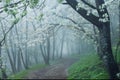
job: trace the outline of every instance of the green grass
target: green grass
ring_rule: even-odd
[[[116,59],[117,63],[119,63],[120,65],[120,50],[118,50],[117,55],[117,61]],[[116,48],[117,47],[113,47],[112,49],[114,54],[112,55],[116,55],[115,54],[116,50],[115,52]]]
[[[24,79],[25,76],[32,71],[35,70],[42,68],[46,66],[45,64],[39,64],[34,66],[33,66],[26,70],[24,70],[16,74],[9,76],[8,80],[9,79]]]
[[[102,61],[100,61],[97,55],[93,54],[85,56],[83,56],[81,57],[79,61],[72,65],[68,70],[68,79],[87,79],[85,78],[90,79],[108,79],[108,77],[109,79],[108,74],[104,67],[102,63]]]

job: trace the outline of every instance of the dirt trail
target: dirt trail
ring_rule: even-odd
[[[66,79],[67,77],[67,70],[69,67],[71,65],[79,59],[76,59],[72,58],[74,59],[68,58],[64,59],[60,60],[62,61],[58,61],[60,62],[46,67],[42,69],[35,71],[33,71],[26,76],[25,79]]]

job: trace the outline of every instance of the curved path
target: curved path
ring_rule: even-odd
[[[58,63],[51,65],[39,70],[33,71],[26,76],[25,79],[66,79],[67,77],[67,70],[69,67],[71,65],[79,59],[71,58],[65,58],[67,59],[63,59],[58,62]]]

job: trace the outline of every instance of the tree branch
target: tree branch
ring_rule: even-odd
[[[5,33],[4,31],[4,36],[2,40],[0,41],[1,45],[2,45],[2,44],[5,40],[8,33],[11,31],[15,24],[12,24],[8,31]]]
[[[70,20],[72,22],[79,27],[74,26],[74,28],[78,30],[84,32],[82,33],[87,33],[83,27],[75,21],[72,19],[71,18],[62,16],[55,14],[57,16],[61,18]],[[94,40],[95,41],[94,37],[92,35],[88,34],[86,34],[87,38],[88,36],[89,38]],[[58,25],[60,24],[55,24]],[[84,24],[84,23],[83,22],[83,24]]]
[[[19,1],[14,3],[8,4],[2,7],[0,7],[0,9],[2,9],[6,7],[10,7],[8,6],[13,7],[15,5],[16,5],[22,2],[22,0]]]
[[[87,10],[85,10],[85,9],[80,7],[78,11],[76,8],[76,7],[78,4],[79,3],[75,0],[66,0],[69,5],[77,12],[84,18],[93,24],[98,27],[100,26],[99,17],[96,16],[91,13],[88,15],[87,14]]]
[[[105,4],[104,0],[95,0],[97,9],[99,16],[101,19],[105,19],[107,21],[104,22],[100,22],[100,26],[101,24],[102,23],[103,23],[108,26],[110,25],[110,17],[108,11],[106,7],[107,6],[102,4]],[[103,15],[107,14],[107,16],[106,17]],[[100,27],[99,26],[99,28],[100,28]]]
[[[83,3],[94,9],[98,9],[96,7],[84,0],[81,0]]]

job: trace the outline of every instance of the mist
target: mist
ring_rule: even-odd
[[[92,1],[86,0],[0,0],[0,58],[0,78],[3,79],[119,79],[120,77],[120,0],[90,0]]]

